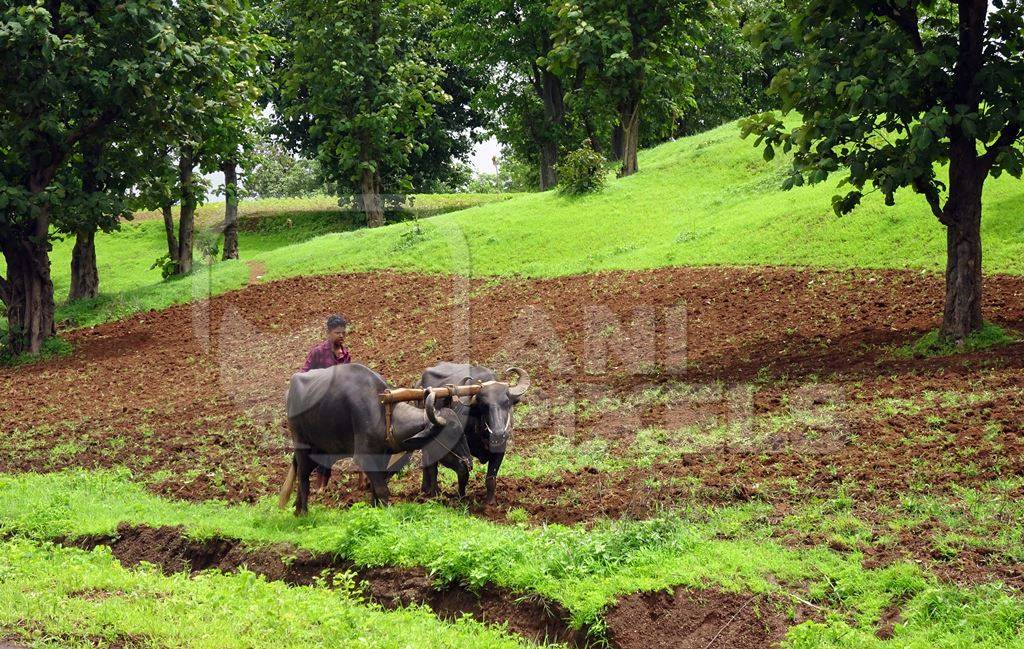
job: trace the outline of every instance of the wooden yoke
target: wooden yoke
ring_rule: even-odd
[[[424,400],[428,393],[428,389],[420,388],[397,388],[387,390],[380,394],[380,400],[382,404],[387,404],[399,402]],[[453,396],[460,397],[475,395],[479,391],[483,384],[470,384],[468,385],[453,385],[437,388],[431,388],[437,398],[445,398]]]

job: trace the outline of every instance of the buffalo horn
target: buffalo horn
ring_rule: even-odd
[[[478,386],[482,385],[479,380],[475,379],[470,376],[466,376],[461,380],[459,385],[462,386],[473,384]],[[475,401],[476,397],[475,393],[469,396],[468,405],[473,405]]]
[[[517,380],[516,384],[509,387],[509,394],[517,398],[522,396],[529,389],[531,381],[529,375],[523,370],[513,366],[505,370],[510,383],[513,375]]]
[[[425,406],[426,414],[429,420],[433,425],[443,427],[447,426],[447,421],[443,416],[439,415],[435,412],[435,401],[436,395],[432,389],[429,391],[425,401]]]

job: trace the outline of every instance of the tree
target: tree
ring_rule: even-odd
[[[369,227],[384,225],[385,194],[398,194],[411,188],[410,159],[427,148],[422,131],[435,114],[435,107],[450,100],[441,89],[442,69],[428,60],[429,43],[423,39],[424,27],[439,16],[437,7],[426,0],[356,0],[340,3],[329,0],[288,0],[286,7],[294,26],[293,41],[282,85],[282,117],[294,123],[290,130],[302,134],[304,150],[315,152],[329,181],[336,183],[341,191],[355,194],[353,202],[365,213]]]
[[[802,116],[800,125],[790,128],[773,113],[763,114],[745,123],[744,134],[755,133],[768,159],[778,147],[793,154],[793,169],[785,187],[823,181],[836,172],[851,189],[832,201],[838,215],[849,213],[860,203],[868,183],[892,206],[897,189],[907,187],[922,195],[947,234],[945,304],[940,339],[957,344],[982,326],[982,252],[980,232],[985,178],[1007,173],[1020,178],[1024,161],[1020,145],[1024,118],[1024,6],[1018,1],[965,0],[958,3],[909,0],[841,2],[808,0],[788,5],[791,15],[771,17],[752,28],[751,34],[765,51],[803,50],[801,56],[775,76],[770,90],[781,100],[784,114],[794,111]],[[938,174],[948,164],[943,181]]]
[[[44,4],[28,0],[7,3],[0,11],[0,78],[4,91],[0,96],[0,248],[7,262],[6,277],[0,279],[0,297],[8,309],[8,352],[38,352],[44,340],[55,333],[53,288],[50,276],[49,250],[53,212],[75,188],[65,167],[86,140],[101,146],[115,121],[128,118],[141,106],[167,96],[177,66],[187,52],[189,43],[178,40],[167,5],[136,0],[50,0]],[[201,18],[213,13],[212,6],[198,3],[192,8]]]
[[[452,0],[453,17],[450,26],[443,31],[453,43],[462,65],[484,65],[492,81],[480,98],[481,103],[500,118],[500,126],[496,131],[500,141],[517,152],[519,158],[536,160],[539,168],[539,186],[542,192],[557,185],[556,166],[565,141],[566,115],[564,78],[542,63],[554,44],[555,15],[546,0]]]
[[[159,133],[163,164],[145,183],[145,195],[162,210],[167,236],[170,274],[183,275],[192,272],[195,215],[207,192],[200,173],[225,172],[225,220],[220,226],[229,238],[226,254],[237,256],[236,222],[238,191],[232,179],[236,174],[238,158],[253,144],[258,99],[261,94],[260,63],[267,42],[256,29],[256,15],[247,5],[231,3],[215,22],[191,11],[187,5],[174,5],[178,12],[176,23],[179,34],[197,45],[189,66],[182,70],[177,82],[178,90],[163,107],[161,122],[155,126]],[[172,206],[176,198],[179,205],[178,232],[175,236]]]
[[[652,96],[672,97],[677,100],[690,98],[694,60],[685,53],[696,51],[692,44],[700,37],[707,4],[705,0],[564,0],[558,4],[554,46],[545,61],[548,68],[563,74],[582,68],[588,74],[596,76],[605,95],[618,116],[617,130],[622,142],[613,144],[615,158],[621,153],[621,177],[637,172],[641,105]],[[656,85],[664,88],[656,94],[650,92]]]
[[[133,186],[149,166],[149,155],[140,151],[131,141],[129,132],[117,128],[119,121],[109,131],[109,139],[116,140],[116,144],[90,138],[83,140],[80,149],[58,175],[59,184],[66,188],[64,199],[52,208],[52,222],[58,230],[75,238],[70,265],[70,283],[68,301],[95,298],[99,291],[99,277],[95,245],[97,231],[109,232],[119,228],[121,220],[131,218],[130,202]]]
[[[239,192],[237,173],[237,162],[233,157],[226,160],[222,167],[225,183],[224,193],[225,197],[225,214],[223,232],[224,238],[222,260],[239,259],[237,222],[238,216]]]
[[[270,198],[305,197],[327,193],[324,177],[317,161],[295,156],[288,152],[284,145],[279,141],[266,137],[257,143],[255,148],[247,163],[243,179],[243,195],[247,197]]]
[[[693,56],[698,62],[693,75],[693,104],[682,104],[680,113],[672,117],[671,136],[691,135],[771,107],[767,94],[768,87],[772,77],[782,66],[778,59],[761,53],[743,34],[744,24],[762,17],[776,5],[775,0],[747,0],[713,7],[702,38]],[[654,144],[664,139],[657,133],[641,133],[641,144]]]

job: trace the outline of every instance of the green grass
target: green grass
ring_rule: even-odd
[[[364,566],[393,565],[426,567],[439,581],[456,580],[475,586],[491,583],[560,602],[568,608],[576,624],[601,626],[601,611],[624,593],[682,586],[702,588],[714,585],[728,590],[774,594],[783,603],[806,599],[822,610],[819,622],[800,625],[791,632],[795,646],[928,646],[937,642],[959,646],[1014,646],[1024,619],[1024,600],[996,585],[970,589],[941,585],[915,564],[903,563],[876,570],[865,569],[857,552],[841,554],[822,547],[798,550],[785,548],[775,541],[767,521],[770,507],[756,502],[720,509],[690,509],[644,521],[600,522],[591,527],[499,525],[433,504],[402,504],[381,509],[357,505],[341,511],[315,507],[309,518],[297,519],[266,501],[251,506],[168,501],[144,492],[124,471],[89,472],[80,470],[44,475],[0,475],[0,534],[44,540],[62,536],[112,534],[120,523],[181,526],[196,539],[221,534],[256,546],[285,542],[316,552],[333,554]],[[893,603],[906,601],[905,622],[890,645],[878,640],[873,632],[883,611]],[[60,566],[86,560],[71,552],[55,556],[50,564],[33,568],[55,581],[64,571]],[[18,570],[23,561],[0,561],[0,578]],[[171,616],[176,607],[160,604],[153,615]],[[85,625],[93,624],[91,616],[76,607]],[[243,574],[235,584],[260,582]],[[88,560],[110,564],[101,552]],[[311,598],[329,597],[315,590]],[[509,519],[523,519],[515,511]],[[97,568],[97,579],[107,573]],[[263,619],[258,613],[244,618]]]
[[[940,341],[938,329],[930,331],[914,342],[897,349],[897,354],[906,357],[915,357],[919,358],[941,356],[964,352],[972,352],[1013,343],[1019,340],[1018,336],[1012,332],[992,323],[985,323],[981,329],[968,336],[959,347],[951,343]]]
[[[436,647],[519,647],[525,644],[499,629],[464,618],[451,623],[439,621],[427,608],[416,607],[387,611],[363,601],[358,592],[342,587],[290,587],[244,571],[234,574],[205,573],[190,579],[186,572],[164,577],[155,566],[126,569],[102,546],[89,552],[19,539],[0,541],[0,637],[10,633],[13,641],[54,647],[139,646],[190,647],[265,647],[354,646],[404,648],[413,646]]]
[[[24,353],[14,356],[7,354],[0,354],[0,366],[14,367],[39,361],[71,355],[73,348],[71,343],[59,337],[53,337],[44,341],[41,349],[39,353],[34,355],[28,353]]]
[[[243,230],[240,243],[242,258],[266,265],[266,278],[390,268],[478,276],[552,276],[616,269],[639,269],[686,265],[789,265],[843,268],[905,268],[939,272],[944,266],[944,231],[920,198],[907,190],[898,194],[896,207],[886,208],[880,196],[871,194],[853,214],[839,219],[830,211],[836,180],[783,193],[779,188],[789,162],[783,155],[766,163],[750,141],[741,140],[736,123],[640,152],[640,174],[611,181],[602,193],[572,199],[554,192],[508,196],[477,195],[415,196],[414,208],[421,216],[449,212],[417,223],[404,222],[373,230],[354,230],[351,215],[338,209],[334,198],[282,199],[242,202]],[[218,262],[195,278],[163,283],[158,270],[148,268],[165,248],[161,220],[151,215],[97,239],[102,297],[94,302],[60,308],[59,317],[71,325],[88,325],[138,311],[188,301],[207,291],[218,293],[244,285],[249,269],[241,262]],[[983,235],[986,273],[1024,274],[1024,223],[1018,218],[1024,207],[1024,184],[1005,175],[986,183]],[[54,282],[58,299],[67,294],[71,240],[57,242],[52,253]],[[201,207],[198,221],[207,225],[220,219],[222,204]]]

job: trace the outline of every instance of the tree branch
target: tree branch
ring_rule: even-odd
[[[543,87],[542,74],[535,61],[530,60],[530,64],[532,72],[531,82],[539,98],[544,99],[544,91]]]
[[[876,14],[889,18],[911,40],[914,50],[918,55],[924,52],[924,46],[919,27],[919,17],[915,6],[911,4],[907,7],[897,7],[887,2],[880,2],[873,7]]]
[[[1005,127],[992,145],[986,148],[986,152],[982,157],[982,161],[986,169],[991,167],[1000,153],[1013,145],[1022,133],[1022,127],[1018,124],[1012,124]]]
[[[120,114],[121,110],[121,105],[106,108],[96,119],[74,131],[68,136],[65,142],[67,150],[71,148],[79,141],[83,138],[91,135],[101,128],[108,125],[116,119]]]
[[[934,216],[942,223],[946,223],[945,213],[941,204],[941,200],[938,189],[935,185],[924,178],[919,178],[913,182],[913,189],[924,196]]]
[[[7,306],[10,302],[10,286],[8,280],[0,275],[0,300]]]
[[[108,108],[92,121],[71,132],[65,139],[62,148],[55,145],[51,146],[50,164],[34,173],[31,179],[31,188],[34,193],[46,187],[54,177],[58,168],[67,160],[71,150],[80,140],[93,134],[100,129],[114,121],[119,115],[121,111],[121,105]]]

